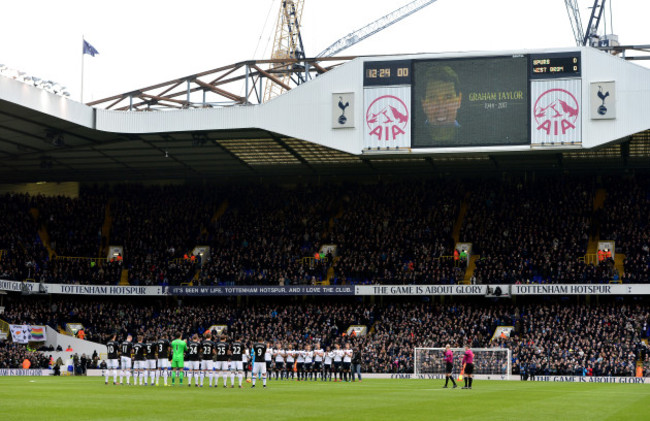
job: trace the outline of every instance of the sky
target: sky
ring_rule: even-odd
[[[138,0],[87,1],[75,0],[32,0],[28,3],[14,1],[3,4],[0,19],[0,63],[37,77],[54,81],[66,86],[73,99],[80,100],[82,36],[100,52],[96,57],[85,56],[84,100],[88,102],[244,60],[269,58],[280,0],[185,0],[181,2]],[[455,51],[486,51],[570,47],[575,43],[564,0],[439,0],[400,22],[340,53],[346,55],[425,53]],[[338,39],[409,2],[409,0],[303,0],[302,33],[306,56],[314,56]],[[646,24],[650,12],[650,0],[611,0],[612,20],[608,1],[606,22],[609,34],[612,28],[622,44],[650,44],[650,30]],[[579,0],[580,10],[585,27],[593,0]]]

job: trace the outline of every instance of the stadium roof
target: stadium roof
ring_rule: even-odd
[[[0,77],[0,181],[7,183],[46,181],[73,181],[100,182],[179,179],[220,180],[313,177],[345,177],[412,174],[435,175],[451,173],[476,175],[500,171],[647,168],[650,156],[650,133],[643,130],[617,139],[610,137],[608,142],[594,148],[553,149],[546,151],[466,151],[447,153],[407,153],[377,154],[362,152],[356,131],[332,131],[330,123],[332,92],[342,92],[360,81],[357,70],[361,64],[354,63],[341,71],[327,72],[303,89],[296,89],[268,103],[253,106],[245,105],[216,108],[183,109],[174,111],[117,111],[93,108],[11,79]],[[180,79],[160,87],[178,86]],[[138,92],[134,94],[141,100],[147,97]]]
[[[399,157],[354,155],[305,141],[262,130],[181,132],[146,134],[119,134],[98,131],[10,103],[0,100],[0,180],[5,182],[66,181],[104,182],[137,180],[188,179],[221,179],[290,177],[383,175],[392,174],[480,173],[494,171],[537,169],[558,169],[646,167],[650,156],[650,132],[643,132],[634,136],[627,142],[589,151],[556,152],[531,156],[523,153],[490,155],[473,154],[434,156],[403,156]]]

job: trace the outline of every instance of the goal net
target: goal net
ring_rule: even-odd
[[[507,348],[471,348],[474,354],[474,375],[482,375],[497,378],[509,379],[511,372],[511,350]],[[434,378],[444,378],[446,367],[444,359],[445,348],[415,348],[414,355],[414,371],[415,377]],[[462,369],[462,360],[465,352],[465,348],[449,348],[453,351],[454,361],[454,366],[452,374],[457,377]]]

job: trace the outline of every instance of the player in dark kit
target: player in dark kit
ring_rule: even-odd
[[[450,379],[453,384],[453,388],[457,388],[457,385],[452,375],[453,367],[453,350],[452,352],[448,343],[446,349],[444,353],[444,359],[446,367],[445,374],[446,372],[446,379],[445,384],[443,388],[447,388]]]
[[[147,385],[147,378],[149,378],[151,382],[151,386],[154,386],[154,381],[157,370],[156,369],[156,343],[149,338],[144,344],[145,350],[146,366],[145,377],[145,385]]]
[[[253,351],[252,360],[253,367],[252,374],[252,388],[254,388],[256,384],[257,376],[261,375],[263,382],[263,387],[266,388],[267,375],[266,364],[264,358],[266,351],[266,344],[262,340],[258,340],[252,347]]]
[[[463,358],[465,379],[465,385],[462,389],[472,389],[474,364],[473,363],[474,355],[468,344],[467,346],[466,344],[464,357]]]
[[[188,386],[191,387],[192,379],[195,376],[195,386],[198,387],[199,383],[199,350],[200,346],[198,334],[194,334],[191,341],[188,343],[187,356],[187,366],[189,379],[188,380]]]
[[[213,383],[213,372],[214,368],[213,357],[215,350],[214,342],[211,341],[212,336],[210,331],[206,331],[204,334],[204,339],[201,343],[201,348],[200,352],[201,356],[201,361],[200,386],[203,387],[204,381],[205,376],[207,375],[209,379],[209,387],[212,387]]]
[[[242,386],[243,372],[243,366],[242,355],[244,351],[244,345],[240,337],[239,340],[235,341],[230,344],[231,354],[230,374],[231,384],[231,388],[235,388],[234,387],[235,374],[238,378],[239,388],[243,387]]]
[[[135,372],[134,385],[138,384],[143,385],[144,381],[144,371],[146,362],[145,359],[145,347],[143,341],[143,336],[139,334],[138,338],[138,342],[133,346],[134,358],[134,368]]]
[[[167,382],[169,367],[169,354],[170,344],[169,340],[164,337],[162,337],[157,340],[156,344],[156,348],[158,360],[158,369],[156,372],[156,385],[160,384],[159,383],[159,379],[162,372],[164,380],[164,385],[167,386]]]
[[[224,387],[226,387],[228,371],[229,347],[228,343],[226,341],[226,337],[222,336],[216,344],[216,355],[217,359],[215,368],[216,374],[215,383],[215,387],[219,386],[218,385],[218,380],[220,376],[223,377]]]
[[[113,384],[115,385],[117,382],[117,374],[118,366],[119,350],[120,344],[116,340],[116,335],[112,335],[111,340],[107,344],[107,368],[105,376],[105,384],[109,384],[108,383],[109,376],[112,370],[113,376]]]
[[[120,375],[120,384],[123,384],[123,377],[126,376],[126,385],[130,384],[131,371],[132,367],[132,363],[131,356],[133,347],[132,340],[132,336],[128,335],[125,341],[120,344],[120,366],[121,370]]]

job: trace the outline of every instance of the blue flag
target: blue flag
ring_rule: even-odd
[[[94,47],[85,40],[83,40],[83,54],[87,54],[92,56],[93,57],[99,53]]]

